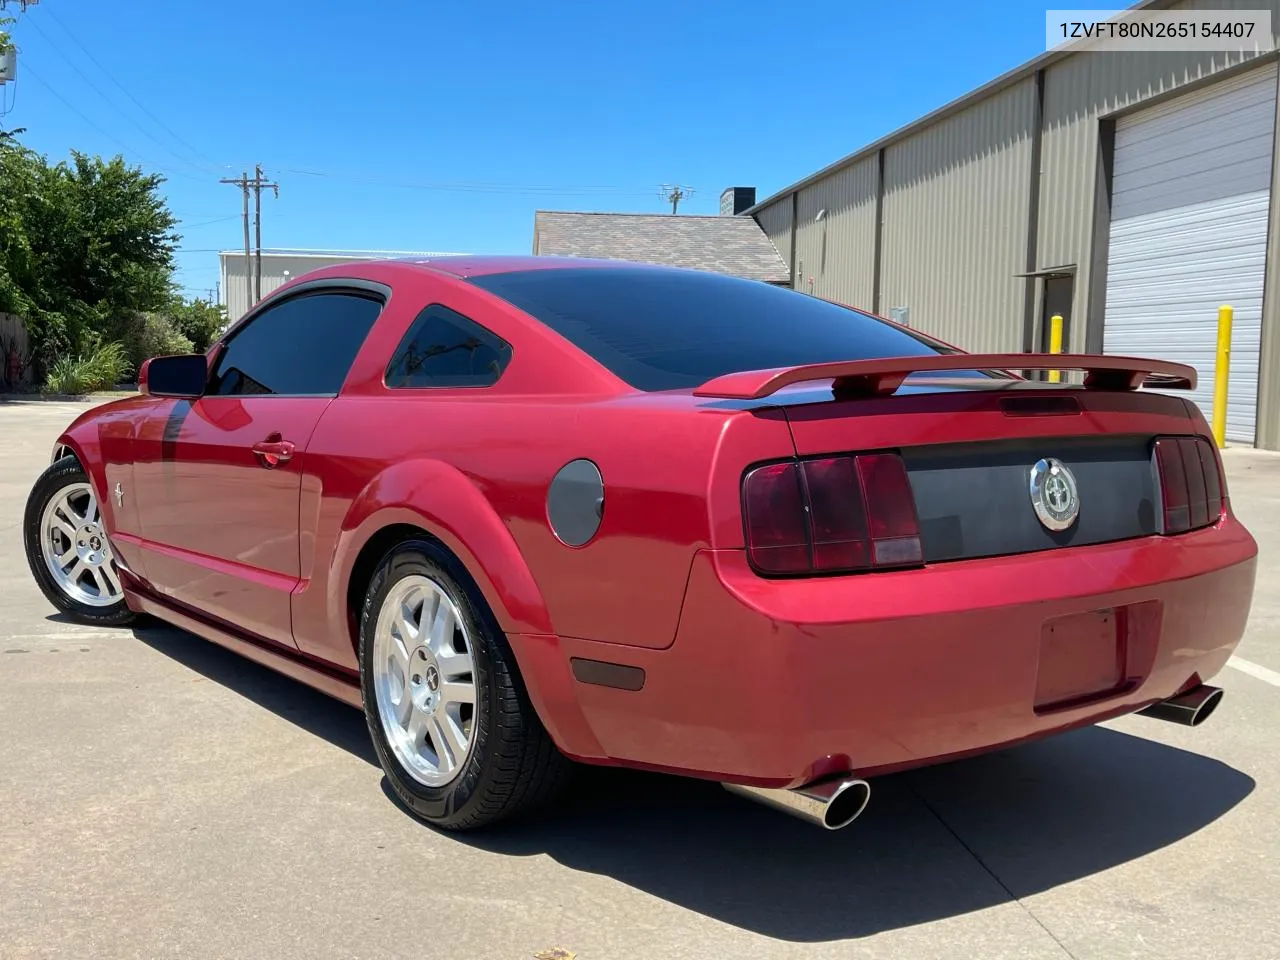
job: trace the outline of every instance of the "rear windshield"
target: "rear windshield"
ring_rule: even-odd
[[[852,309],[765,283],[705,272],[629,267],[592,267],[536,270],[475,276],[471,282],[516,306],[557,332],[633,387],[645,391],[689,389],[726,373],[837,361],[959,352]],[[984,378],[988,373],[964,371],[947,376]]]

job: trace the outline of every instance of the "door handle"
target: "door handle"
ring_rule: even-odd
[[[289,461],[292,457],[295,449],[294,443],[287,441],[259,441],[253,445],[253,451],[260,459],[265,467],[269,469],[275,467],[280,463]]]

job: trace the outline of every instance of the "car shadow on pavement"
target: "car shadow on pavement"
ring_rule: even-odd
[[[330,697],[191,633],[152,621],[133,629],[133,635],[147,646],[267,709],[294,724],[375,766],[378,765],[363,714],[359,711]]]
[[[781,940],[811,942],[856,938],[972,912],[1072,882],[1148,854],[1196,832],[1240,803],[1256,786],[1250,777],[1216,760],[1097,726],[1007,751],[874,780],[868,812],[843,831],[829,832],[725,792],[714,784],[625,771],[583,770],[576,793],[552,811],[500,829],[458,836],[459,841],[493,852],[514,855],[546,854],[569,868],[599,874],[714,919]]]
[[[786,941],[811,942],[856,938],[969,913],[1087,877],[1169,846],[1207,826],[1246,798],[1256,786],[1252,778],[1216,760],[1112,729],[1093,727],[1001,752],[873,780],[868,812],[843,831],[825,831],[728,793],[714,783],[622,770],[579,767],[570,790],[547,810],[475,833],[441,833],[450,841],[509,856],[547,855],[568,868],[597,874],[728,924]],[[373,765],[377,765],[362,713],[185,631],[150,623],[132,631],[142,643]],[[383,791],[391,802],[400,805],[383,778]]]

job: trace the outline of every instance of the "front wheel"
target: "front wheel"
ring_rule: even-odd
[[[431,541],[413,541],[397,547],[383,559],[368,588],[361,617],[359,660],[366,719],[379,760],[397,797],[419,818],[438,827],[459,830],[477,828],[520,812],[553,795],[570,767],[534,714],[502,632],[477,592],[467,589],[467,576],[450,554]]]
[[[30,569],[44,595],[56,608],[83,623],[115,627],[131,622],[136,615],[128,609],[96,497],[83,468],[75,457],[65,457],[50,465],[34,485],[27,502],[23,528],[25,551]]]

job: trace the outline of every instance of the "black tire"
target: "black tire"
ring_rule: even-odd
[[[359,664],[366,721],[381,765],[396,796],[413,815],[432,826],[459,831],[479,828],[533,809],[556,796],[571,770],[571,763],[558,751],[533,710],[505,637],[484,600],[459,562],[439,544],[425,540],[413,540],[396,546],[381,561],[367,588],[360,621]],[[428,787],[410,775],[390,748],[378,714],[373,673],[374,634],[382,604],[397,581],[411,575],[427,576],[445,591],[457,609],[472,643],[472,658],[477,697],[473,733],[474,746],[457,776],[441,787]]]
[[[41,524],[44,511],[49,502],[69,486],[79,483],[86,484],[90,482],[79,461],[71,456],[61,458],[49,466],[35,483],[26,503],[23,526],[24,547],[29,567],[41,591],[53,606],[84,624],[102,626],[122,626],[132,623],[137,615],[128,608],[123,597],[108,606],[97,606],[77,600],[63,591],[46,565],[42,550]]]

